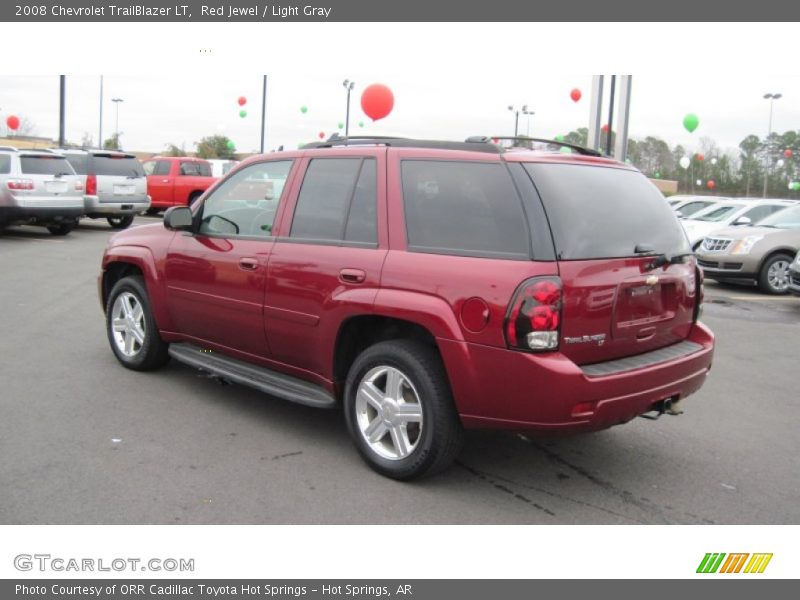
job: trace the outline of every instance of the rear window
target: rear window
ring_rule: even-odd
[[[87,174],[88,159],[88,155],[82,154],[78,155],[70,154],[66,156],[67,163],[68,161],[77,174],[83,175]]]
[[[402,165],[403,196],[409,251],[498,258],[530,259],[529,235],[521,202],[507,168],[503,164],[468,161],[447,161],[403,160]]]
[[[640,244],[651,245],[656,252],[672,255],[690,251],[686,237],[677,219],[655,186],[640,173],[625,169],[566,164],[529,164],[524,165],[539,193],[546,210],[556,245],[557,257],[562,260],[575,260],[635,256],[634,248]]]
[[[64,157],[60,156],[21,156],[20,161],[22,173],[29,174],[36,174],[55,175],[59,174],[68,175],[73,175],[74,171]]]
[[[201,162],[181,162],[179,170],[179,174],[185,176],[205,176],[209,177],[212,176],[211,166],[209,163]]]
[[[129,176],[144,177],[144,172],[139,160],[134,157],[117,157],[109,155],[94,155],[92,162],[92,169],[94,174],[100,176]]]
[[[10,158],[8,155],[4,155],[0,154],[0,174],[5,174],[10,173]]]
[[[796,229],[800,228],[800,205],[795,207],[785,208],[765,218],[756,225],[760,226],[771,227],[783,229]]]

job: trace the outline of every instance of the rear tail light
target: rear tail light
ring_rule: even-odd
[[[97,180],[95,175],[87,175],[86,182],[86,195],[97,195]]]
[[[527,351],[551,351],[556,349],[559,344],[562,298],[562,283],[558,277],[537,277],[526,281],[517,289],[506,316],[505,331],[507,343],[510,348]]]
[[[33,180],[27,179],[9,179],[7,182],[7,186],[9,190],[34,190],[34,184]]]

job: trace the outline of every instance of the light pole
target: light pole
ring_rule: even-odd
[[[528,117],[527,119],[526,130],[526,136],[530,137],[530,117],[534,115],[536,113],[533,111],[529,111],[527,105],[523,105],[522,110],[521,108],[522,113]]]
[[[347,92],[346,121],[345,122],[345,137],[349,137],[349,124],[350,102],[350,98],[351,92],[354,88],[355,83],[347,79],[343,80],[343,86]]]
[[[120,149],[119,134],[118,120],[119,112],[119,103],[125,101],[121,98],[112,98],[112,102],[115,104],[115,109],[116,114],[115,119],[115,138],[117,149]]]
[[[764,99],[768,99],[770,102],[770,107],[768,131],[766,142],[765,155],[765,172],[763,193],[763,197],[767,198],[768,181],[770,166],[769,147],[769,143],[772,131],[773,107],[774,101],[781,98],[783,94],[777,93],[768,93],[763,96]]]
[[[515,116],[515,120],[514,135],[515,138],[518,137],[518,126],[519,110],[515,110],[513,105],[509,105],[508,108],[509,111],[514,112]]]

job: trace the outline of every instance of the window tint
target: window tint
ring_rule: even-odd
[[[144,172],[140,163],[135,157],[129,156],[94,155],[92,162],[92,170],[95,175],[102,176],[122,176],[126,177],[130,176],[143,177]]]
[[[60,174],[73,175],[74,171],[64,157],[54,156],[20,156],[21,172],[28,174],[46,174],[53,175]]]
[[[363,162],[350,207],[344,240],[348,241],[377,243],[377,216],[376,205],[377,197],[376,160],[368,159]]]
[[[671,255],[690,251],[686,237],[677,219],[655,186],[640,173],[626,169],[568,164],[527,163],[525,167],[536,187],[544,205],[553,234],[558,258],[563,260],[605,258],[635,256],[634,249],[639,244],[649,244],[657,252]]]
[[[712,202],[696,201],[698,202],[690,202],[682,206],[678,209],[682,216],[687,217],[696,213],[701,210],[706,208],[714,203]]]
[[[0,174],[5,174],[10,173],[10,157],[7,155],[0,154]]]
[[[157,175],[166,176],[170,174],[172,161],[164,160],[154,161],[154,165],[152,174]]]
[[[323,240],[343,240],[347,214],[354,191],[355,183],[363,160],[359,158],[329,159],[315,159],[310,162],[303,181],[293,219],[290,237]]]
[[[183,176],[211,176],[211,164],[204,162],[180,162],[179,174]]]
[[[292,161],[276,161],[254,164],[236,173],[223,183],[203,202],[200,232],[209,234],[271,237],[276,210],[292,165]]]
[[[83,175],[87,175],[88,155],[84,154],[67,154],[66,159],[70,164],[73,168],[77,174]]]
[[[759,223],[759,226],[775,227],[785,229],[795,229],[800,228],[800,206],[793,206],[795,207],[785,208],[769,216]]]
[[[761,205],[751,209],[741,216],[749,217],[754,224],[784,207],[779,205]]]
[[[529,236],[521,203],[506,166],[497,163],[426,161],[407,160],[402,162],[402,182],[408,243],[411,250],[482,256],[505,256],[517,258],[529,258]]]
[[[732,214],[741,207],[737,206],[726,205],[714,209],[709,212],[706,212],[696,218],[696,220],[708,222],[717,222],[722,221],[732,215]]]

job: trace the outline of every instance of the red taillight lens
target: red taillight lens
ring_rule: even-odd
[[[97,195],[97,180],[95,175],[88,175],[86,179],[86,184],[85,186],[87,195]]]
[[[34,184],[32,180],[26,179],[9,179],[7,182],[7,186],[9,190],[34,190]]]
[[[562,283],[558,277],[538,277],[526,281],[517,289],[506,316],[505,332],[508,345],[512,348],[529,351],[552,351],[558,347],[562,297]]]

